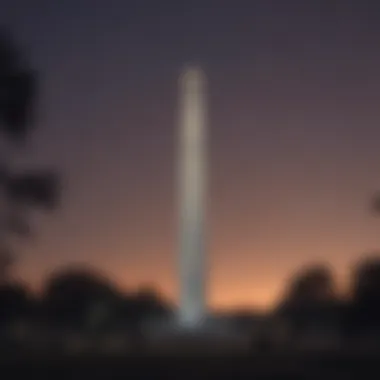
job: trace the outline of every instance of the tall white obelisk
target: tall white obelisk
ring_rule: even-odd
[[[206,179],[206,131],[207,123],[205,91],[206,84],[205,77],[201,69],[196,66],[189,66],[183,71],[179,81],[179,110],[180,114],[179,127],[179,208],[179,285],[180,289],[179,300],[178,321],[181,327],[189,329],[197,328],[204,321],[206,309],[205,282],[206,267],[205,256],[205,201]]]

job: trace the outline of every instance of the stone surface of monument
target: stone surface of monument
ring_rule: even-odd
[[[204,72],[197,66],[187,66],[179,78],[179,117],[178,166],[179,236],[179,297],[178,320],[179,328],[190,329],[199,328],[205,322],[206,308],[206,271],[205,210],[207,151],[207,126],[206,101],[206,82]]]
[[[186,348],[188,343],[194,339],[202,346],[207,341],[218,342],[226,340],[230,342],[239,338],[230,320],[209,313],[207,306],[207,273],[208,269],[207,256],[206,218],[207,176],[207,136],[208,124],[205,73],[197,66],[187,66],[182,72],[179,79],[179,86],[177,158],[177,176],[178,212],[179,216],[178,227],[178,283],[179,287],[178,306],[176,313],[167,319],[150,321],[146,326],[145,335],[161,345],[168,340],[174,339],[174,347],[179,347],[184,343]]]

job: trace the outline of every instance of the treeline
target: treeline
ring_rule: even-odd
[[[0,284],[0,328],[5,331],[16,324],[23,322],[35,327],[42,326],[50,331],[68,331],[99,332],[125,329],[136,332],[149,320],[167,319],[175,309],[153,288],[143,288],[135,292],[125,293],[99,272],[90,268],[70,266],[53,273],[46,281],[41,291],[37,294],[30,291],[27,286],[14,281],[8,280]],[[274,307],[271,314],[287,320],[292,327],[293,337],[312,329],[325,333],[332,329],[348,338],[364,333],[373,334],[380,330],[380,254],[375,254],[360,261],[352,272],[348,292],[342,293],[338,288],[332,269],[325,265],[315,265],[303,268],[295,274],[285,289],[284,296],[280,303]]]
[[[36,294],[29,290],[27,286],[14,281],[8,281],[0,285],[0,328],[5,333],[15,326],[23,324],[35,329],[42,328],[46,331],[70,331],[97,332],[126,329],[132,331],[138,331],[143,323],[152,318],[156,320],[168,316],[171,310],[170,305],[152,288],[143,288],[135,292],[127,293],[123,292],[114,284],[95,270],[83,267],[69,267],[52,274],[47,280],[40,293]]]
[[[380,332],[380,253],[374,253],[365,257],[354,266],[348,282],[348,289],[343,292],[339,289],[332,269],[326,265],[316,265],[304,268],[294,275],[287,288],[283,299],[276,308],[275,314],[288,319],[292,328],[293,338],[307,330],[319,331],[323,334],[332,330],[341,337],[349,339],[367,335],[374,337]]]

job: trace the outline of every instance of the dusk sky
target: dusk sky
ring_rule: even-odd
[[[280,295],[286,281],[303,264],[326,260],[332,265],[339,280],[344,280],[352,264],[365,253],[380,248],[380,221],[369,213],[369,199],[380,185],[380,4],[367,0],[286,1],[282,0],[189,1],[179,0],[1,0],[0,24],[9,27],[41,76],[40,123],[30,145],[16,161],[55,167],[61,174],[64,183],[61,206],[55,213],[37,219],[36,238],[19,248],[17,272],[37,286],[53,268],[71,263],[88,263],[103,270],[125,289],[151,283],[171,298],[175,296],[176,234],[175,174],[177,82],[181,68],[188,62],[199,62],[208,76],[210,112],[210,175],[209,208],[210,304],[217,307],[269,307]]]

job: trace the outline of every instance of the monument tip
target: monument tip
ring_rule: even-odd
[[[205,74],[202,68],[199,64],[192,63],[190,64],[186,64],[184,67],[180,76],[180,80],[183,84],[196,83],[204,83],[205,81]]]

